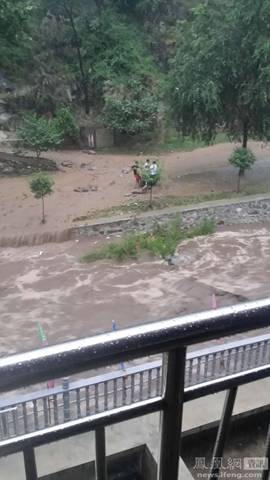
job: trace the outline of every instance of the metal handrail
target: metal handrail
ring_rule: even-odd
[[[167,352],[173,349],[182,347],[224,336],[270,326],[270,301],[267,299],[185,316],[139,326],[47,347],[37,350],[0,359],[0,393],[41,382],[53,377],[55,378],[109,365],[124,361],[159,353]]]
[[[153,361],[133,366],[126,365],[125,369],[115,370],[98,375],[70,382],[68,378],[64,378],[61,385],[24,394],[16,394],[9,398],[0,399],[0,440],[10,438],[54,425],[63,423],[72,419],[84,417],[94,413],[112,409],[116,405],[120,406],[151,398],[161,393],[162,379],[162,363],[161,358]],[[260,367],[270,362],[270,334],[266,334],[258,336],[241,339],[219,345],[211,345],[204,349],[188,352],[186,356],[185,375],[185,388],[223,377],[227,377],[234,373],[245,371],[252,367]]]
[[[96,430],[97,462],[97,480],[106,480],[106,465],[104,426],[134,418],[158,411],[162,411],[161,434],[161,448],[159,464],[159,480],[177,480],[181,439],[183,402],[229,388],[231,393],[226,399],[215,451],[222,452],[228,424],[231,414],[238,386],[270,375],[270,364],[241,371],[222,378],[208,380],[198,385],[194,385],[184,388],[186,348],[189,345],[254,329],[262,328],[270,325],[270,300],[263,300],[246,304],[145,325],[42,349],[38,351],[13,356],[0,360],[0,392],[9,391],[54,377],[75,373],[157,353],[166,353],[163,369],[163,393],[155,397],[115,408],[57,425],[0,442],[0,456],[23,450],[27,480],[37,480],[37,471],[35,461],[34,447],[90,430]]]

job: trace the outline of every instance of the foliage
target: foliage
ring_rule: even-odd
[[[172,113],[178,128],[185,134],[198,135],[210,141],[214,136],[220,126],[236,138],[242,137],[243,146],[246,147],[249,136],[260,139],[269,139],[270,125],[270,51],[268,38],[270,34],[270,0],[263,0],[256,2],[249,0],[210,0],[194,9],[191,21],[186,21],[179,25],[176,51],[172,64],[172,70],[170,76],[170,92]]]
[[[240,147],[235,149],[233,153],[229,159],[229,162],[234,166],[242,171],[245,171],[246,169],[250,169],[256,160],[256,158],[252,151],[250,149],[242,148],[244,147]]]
[[[140,252],[147,251],[153,255],[159,257],[166,259],[174,254],[177,246],[182,241],[186,239],[204,235],[208,235],[214,232],[215,226],[212,220],[204,219],[199,226],[189,230],[186,230],[182,228],[179,221],[174,221],[167,227],[157,224],[151,233],[139,234],[126,236],[119,242],[113,242],[96,251],[91,252],[83,257],[82,256],[82,261],[88,263],[99,260],[106,259],[121,261],[132,258],[132,259],[137,258]]]
[[[58,128],[54,121],[44,117],[40,117],[37,115],[32,113],[27,115],[26,115],[23,121],[23,124],[19,130],[19,139],[22,146],[26,148],[35,152],[37,157],[44,151],[55,148],[62,143],[62,132],[59,132]]]
[[[30,182],[30,189],[33,194],[34,194],[35,198],[43,200],[42,201],[42,223],[45,223],[44,199],[44,197],[49,195],[53,193],[53,187],[54,183],[51,177],[50,177],[45,173],[41,172],[33,177]]]
[[[78,138],[79,134],[79,129],[77,125],[76,126],[76,121],[72,111],[70,107],[65,105],[62,105],[57,109],[54,121],[54,125],[55,127],[63,138],[67,138],[74,141]]]
[[[240,177],[244,175],[245,170],[250,169],[256,160],[255,156],[251,150],[246,148],[240,147],[241,148],[236,148],[233,153],[229,159],[229,162],[235,167],[239,169],[238,175],[237,192],[241,191],[240,190]]]
[[[0,68],[13,76],[15,72],[17,72],[18,65],[22,65],[27,51],[27,45],[31,40],[29,33],[28,23],[35,8],[35,2],[31,0],[1,0],[0,5]]]
[[[35,198],[39,199],[45,196],[49,195],[53,193],[53,188],[54,182],[52,178],[45,173],[41,172],[33,177],[30,181],[30,188],[32,193],[34,194]]]
[[[111,88],[105,96],[105,103],[103,111],[103,120],[105,125],[115,131],[121,133],[125,133],[129,135],[134,135],[142,133],[152,128],[155,124],[157,118],[158,108],[158,103],[156,97],[139,82],[135,80],[131,80],[124,88],[123,86]]]

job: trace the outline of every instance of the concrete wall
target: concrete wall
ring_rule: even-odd
[[[254,196],[241,199],[227,200],[203,203],[198,205],[186,207],[175,207],[158,211],[147,212],[139,215],[124,216],[107,219],[98,219],[73,228],[71,236],[74,238],[81,236],[92,236],[97,234],[107,235],[120,234],[135,231],[150,231],[157,222],[164,225],[175,219],[180,218],[184,227],[191,227],[196,225],[206,218],[213,219],[219,225],[225,225],[261,223],[270,221],[270,198],[266,196]]]
[[[157,471],[157,465],[152,455],[146,445],[142,445],[126,451],[107,457],[108,475],[109,480],[116,480],[116,479],[132,477],[136,474],[139,474],[142,479],[149,480],[155,480]],[[95,480],[95,462],[94,461],[79,465],[44,476],[39,478],[39,480],[72,480],[76,479],[85,480]]]
[[[97,149],[104,148],[109,148],[113,146],[114,144],[114,139],[113,134],[110,130],[103,128],[97,128],[96,131],[96,145]]]

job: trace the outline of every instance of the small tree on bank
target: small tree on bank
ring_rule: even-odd
[[[238,194],[240,191],[240,186],[241,178],[244,176],[245,170],[250,169],[256,160],[256,158],[251,150],[243,147],[240,147],[235,149],[233,153],[229,159],[229,161],[234,167],[238,168],[237,192]]]
[[[53,193],[53,187],[54,183],[53,179],[46,174],[42,172],[32,178],[30,182],[30,187],[31,191],[35,197],[35,198],[43,200],[42,201],[42,214],[41,223],[45,223],[44,197],[49,195]]]
[[[27,149],[31,150],[35,152],[37,158],[39,158],[41,153],[55,148],[61,144],[63,140],[62,134],[54,120],[51,120],[44,117],[40,117],[35,114],[27,114],[24,119],[23,124],[19,131],[19,139],[23,147]]]

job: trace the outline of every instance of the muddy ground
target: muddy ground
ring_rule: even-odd
[[[54,193],[46,199],[46,207],[47,221],[45,225],[40,224],[41,207],[40,202],[33,197],[29,190],[29,181],[28,177],[6,178],[0,178],[0,238],[11,238],[10,245],[16,245],[12,238],[17,238],[25,234],[30,235],[36,233],[42,234],[62,231],[74,224],[74,219],[88,214],[93,211],[142,200],[142,195],[136,197],[128,196],[134,189],[134,179],[132,174],[126,172],[136,159],[144,160],[147,156],[141,156],[122,154],[89,155],[80,151],[60,151],[58,152],[48,152],[46,156],[56,161],[61,171],[53,174],[55,184]],[[196,196],[226,191],[233,192],[236,186],[236,170],[228,164],[228,158],[234,148],[234,144],[220,144],[210,147],[197,149],[192,152],[180,152],[164,153],[159,155],[163,178],[161,184],[155,188],[154,197],[179,196]],[[247,174],[243,184],[256,188],[270,188],[270,146],[264,147],[260,143],[250,142],[251,146],[258,159],[253,169]],[[158,158],[150,155],[149,158]]]
[[[244,227],[230,231],[220,230],[211,236],[186,241],[178,249],[175,266],[171,267],[164,261],[147,257],[138,262],[119,264],[104,261],[91,264],[83,264],[79,262],[79,257],[96,246],[94,241],[85,240],[55,244],[47,244],[40,247],[28,247],[0,249],[0,356],[39,347],[40,343],[37,326],[37,321],[41,322],[50,344],[95,334],[111,330],[111,320],[116,320],[119,329],[124,327],[207,309],[212,308],[212,293],[216,294],[218,306],[235,304],[241,301],[269,297],[270,259],[270,225],[251,227]]]

